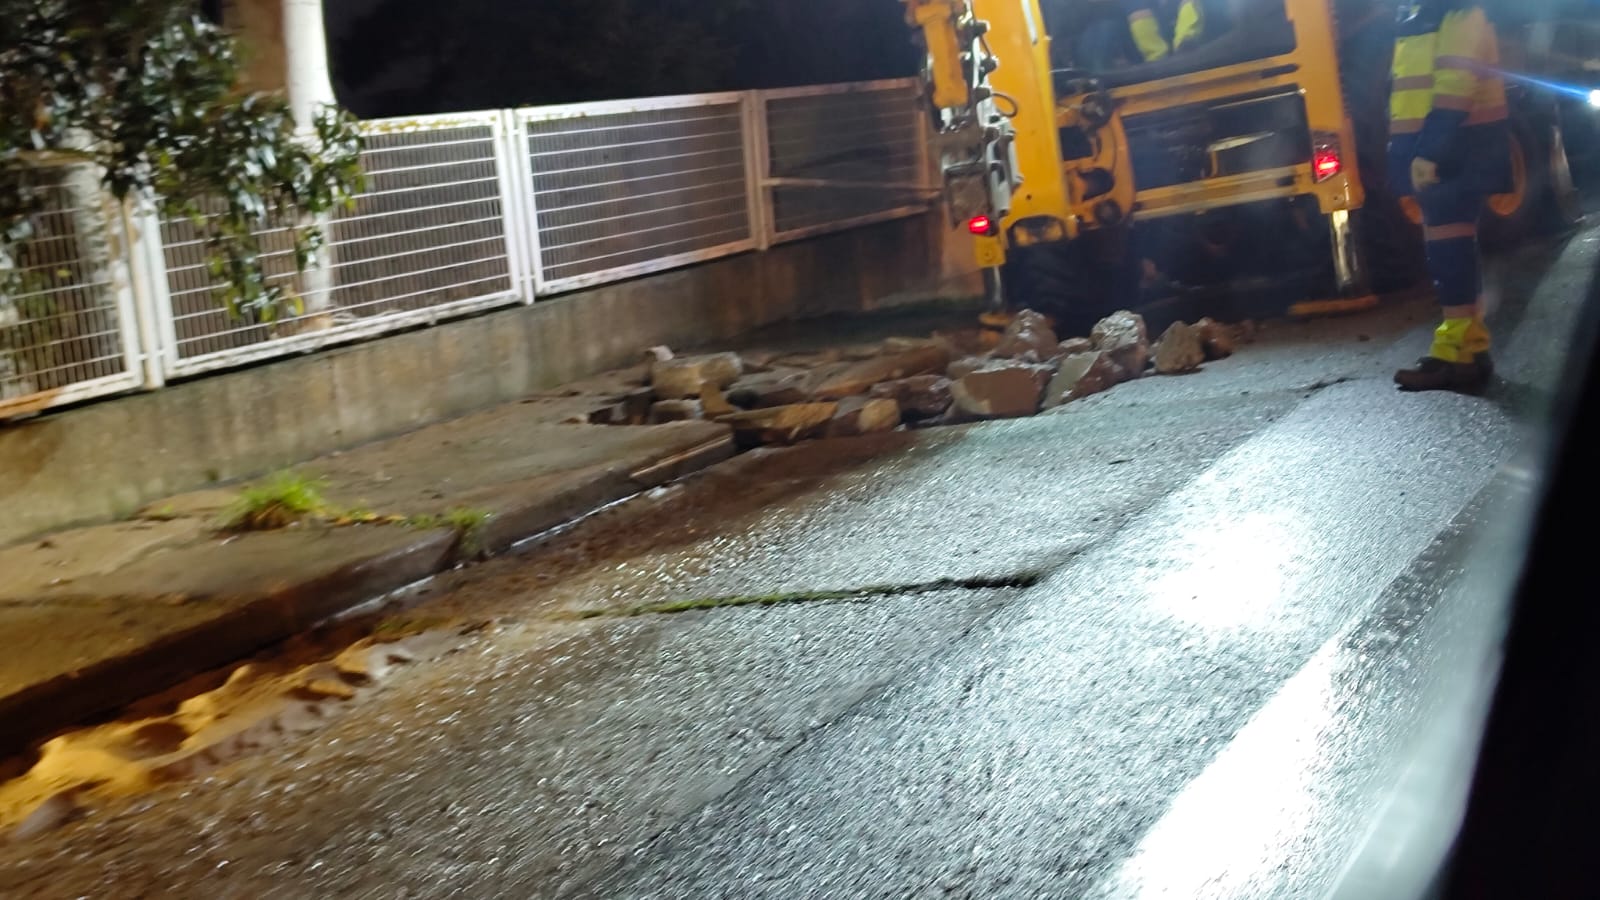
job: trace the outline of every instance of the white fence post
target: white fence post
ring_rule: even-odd
[[[168,298],[159,219],[147,198],[131,198],[123,204],[122,217],[127,238],[125,252],[130,271],[131,291],[131,311],[137,331],[140,364],[146,389],[156,389],[165,385],[172,352],[170,307]]]
[[[514,288],[524,303],[534,303],[538,293],[536,238],[534,224],[529,207],[530,192],[524,188],[524,172],[527,162],[525,146],[514,110],[500,110],[496,123],[496,151],[500,159],[497,167],[499,171],[502,212],[506,224],[505,233],[507,252]]]

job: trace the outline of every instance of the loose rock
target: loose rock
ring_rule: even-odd
[[[1060,355],[1070,355],[1094,351],[1094,344],[1090,339],[1082,337],[1073,337],[1060,342],[1058,348]]]
[[[791,354],[780,357],[773,361],[774,365],[812,369],[822,366],[840,362],[843,356],[839,349],[828,349],[815,352]]]
[[[702,417],[702,408],[699,400],[689,399],[668,399],[656,402],[651,408],[649,420],[653,424],[661,424],[671,422],[698,419]]]
[[[820,400],[834,400],[865,393],[878,383],[921,374],[942,371],[949,363],[949,350],[941,345],[935,344],[888,356],[883,356],[853,364],[821,381],[812,392],[814,398]]]
[[[702,386],[699,399],[704,417],[711,418],[731,414],[739,410],[730,402],[719,388],[710,382],[706,382]]]
[[[896,354],[931,348],[945,348],[947,352],[954,353],[949,341],[937,335],[928,338],[892,336],[881,343],[881,352],[888,354]]]
[[[1019,358],[1030,352],[1039,360],[1051,358],[1057,354],[1058,338],[1045,316],[1031,310],[1022,310],[1009,324],[993,351],[995,357],[1012,359]]]
[[[1051,368],[1012,361],[995,361],[988,366],[965,376],[952,384],[951,421],[964,421],[1029,416],[1039,412],[1043,392],[1051,373]]]
[[[1236,349],[1233,329],[1206,317],[1195,323],[1200,332],[1202,344],[1207,360],[1215,360],[1226,358],[1232,355]]]
[[[1174,374],[1195,371],[1206,359],[1201,330],[1197,327],[1178,321],[1171,324],[1163,334],[1155,349],[1154,356],[1155,370],[1162,374]]]
[[[1046,389],[1044,403],[1045,408],[1052,408],[1074,400],[1104,391],[1127,379],[1127,375],[1111,358],[1107,353],[1092,351],[1068,356],[1061,361],[1059,368]]]
[[[840,405],[835,402],[811,402],[740,412],[721,417],[717,421],[732,425],[737,443],[746,447],[764,444],[787,444],[816,434],[829,423]]]
[[[663,399],[679,399],[697,397],[702,384],[709,382],[720,388],[726,388],[743,374],[743,362],[737,353],[719,353],[692,357],[675,358],[657,363],[652,367],[651,384],[656,397]]]
[[[756,373],[769,371],[779,354],[773,351],[761,351],[746,351],[741,354],[744,371],[748,373]]]
[[[642,362],[649,366],[668,361],[674,358],[674,353],[670,348],[664,345],[658,345],[646,349],[642,355]]]
[[[1094,349],[1108,353],[1113,361],[1133,378],[1142,374],[1148,363],[1150,351],[1146,325],[1141,315],[1124,310],[1113,313],[1096,324],[1090,334]]]
[[[913,421],[936,417],[944,413],[952,403],[950,379],[934,374],[926,374],[875,385],[870,392],[870,397],[892,399],[897,403],[904,417]]]
[[[769,372],[744,377],[730,386],[726,393],[728,400],[736,406],[748,409],[780,406],[803,402],[808,397],[810,377],[807,372],[792,370],[774,370]]]
[[[990,359],[980,356],[972,356],[957,360],[949,364],[946,369],[946,377],[952,380],[958,380],[984,367],[990,363]]]
[[[836,410],[826,429],[826,437],[845,437],[889,431],[899,426],[901,422],[901,410],[894,399],[880,398],[850,397],[839,402]]]

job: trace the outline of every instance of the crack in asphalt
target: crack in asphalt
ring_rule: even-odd
[[[889,599],[937,592],[966,590],[1023,589],[1034,587],[1043,581],[1050,572],[1043,570],[1025,570],[1005,575],[955,578],[946,577],[915,583],[871,585],[856,588],[732,595],[653,602],[620,609],[599,609],[583,611],[577,615],[581,619],[631,617],[712,609],[844,601],[877,598]]]

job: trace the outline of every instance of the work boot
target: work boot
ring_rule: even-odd
[[[1415,367],[1398,370],[1393,378],[1402,391],[1423,391],[1444,390],[1467,394],[1479,394],[1488,387],[1493,374],[1493,363],[1488,353],[1475,354],[1472,362],[1450,362],[1431,356],[1422,358]]]

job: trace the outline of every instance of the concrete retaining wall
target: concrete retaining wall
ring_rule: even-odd
[[[636,360],[642,348],[661,342],[677,347],[713,345],[772,322],[974,291],[966,247],[932,214],[861,228],[539,302],[353,345],[175,384],[155,392],[119,398],[0,426],[0,545],[69,525],[121,517],[158,498],[220,482],[251,477],[300,461],[493,405]]]

